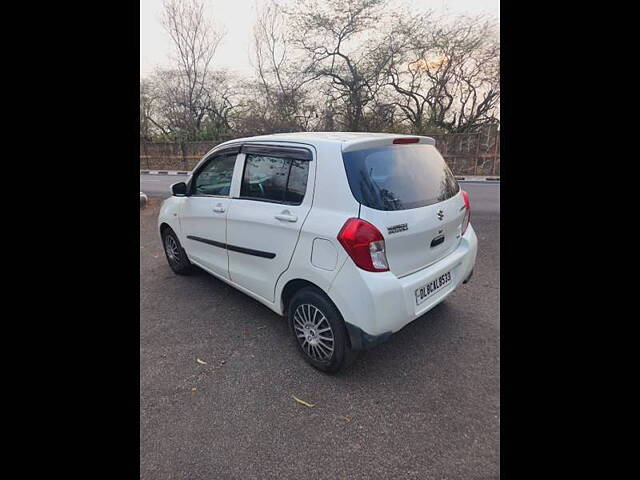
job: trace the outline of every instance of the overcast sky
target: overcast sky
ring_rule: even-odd
[[[253,70],[249,61],[250,41],[256,16],[256,6],[260,7],[266,0],[206,0],[209,11],[218,25],[222,25],[227,32],[214,58],[215,68],[227,68],[240,73],[251,74]],[[170,41],[159,22],[162,6],[162,0],[140,0],[140,75],[145,76],[152,71],[154,67],[168,64],[167,57],[171,48]],[[448,12],[454,14],[466,14],[473,15],[481,13],[492,15],[499,19],[500,0],[393,0],[425,10],[433,10],[437,13]]]

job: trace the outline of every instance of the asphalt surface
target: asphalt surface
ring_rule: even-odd
[[[148,174],[140,174],[140,190],[150,196],[154,196],[166,198],[171,195],[170,191],[170,187],[172,184],[186,180],[189,177],[185,175],[170,175]]]
[[[186,278],[174,275],[167,264],[156,231],[159,198],[151,198],[149,207],[140,211],[140,470],[142,479],[293,478],[333,478],[368,479],[406,478],[427,479],[499,479],[500,375],[500,276],[499,185],[465,184],[472,201],[472,223],[479,238],[479,251],[473,280],[456,290],[444,303],[398,332],[389,342],[361,355],[355,364],[337,376],[329,376],[313,369],[300,358],[284,320],[257,302],[202,271]],[[312,409],[294,401],[293,396],[316,405]]]

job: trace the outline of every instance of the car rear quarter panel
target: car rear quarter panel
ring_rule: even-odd
[[[285,307],[282,303],[282,291],[289,281],[299,279],[306,280],[316,285],[331,297],[329,293],[331,283],[349,256],[337,239],[337,235],[347,219],[358,216],[359,204],[352,195],[346,177],[339,144],[320,143],[316,145],[317,161],[315,184],[312,208],[303,225],[290,266],[279,278],[275,287],[276,311],[283,313]],[[323,268],[312,263],[313,244],[316,239],[328,241],[335,249],[337,260],[333,269]]]

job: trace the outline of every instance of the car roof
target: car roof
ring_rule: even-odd
[[[386,133],[366,132],[292,132],[290,133],[280,133],[235,139],[224,143],[227,144],[242,142],[265,142],[269,141],[274,142],[295,142],[306,143],[314,145],[330,143],[335,144],[340,144],[343,151],[365,148],[369,148],[380,145],[388,144],[392,144],[392,139],[399,138],[419,138],[419,143],[435,145],[434,138],[423,136]]]

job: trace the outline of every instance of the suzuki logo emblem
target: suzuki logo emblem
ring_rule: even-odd
[[[440,209],[437,213],[437,217],[438,215],[439,220],[443,220],[444,214],[445,213],[441,210]]]

